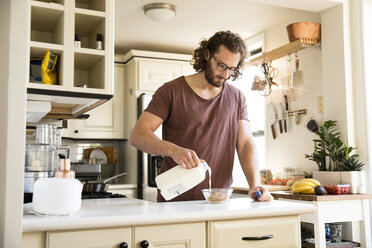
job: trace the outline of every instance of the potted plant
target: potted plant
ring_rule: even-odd
[[[350,147],[341,140],[340,134],[336,127],[337,121],[332,120],[328,120],[315,131],[319,138],[313,140],[314,144],[314,150],[312,154],[305,154],[305,157],[317,163],[319,171],[313,171],[313,178],[318,180],[323,184],[351,184],[350,193],[365,193],[365,174],[362,170],[364,163],[359,161],[359,155],[357,154],[350,155],[356,148]]]

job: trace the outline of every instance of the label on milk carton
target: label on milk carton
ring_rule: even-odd
[[[179,184],[173,186],[168,189],[168,194],[173,195],[179,195],[183,193],[187,190],[184,184],[183,183],[179,183]]]

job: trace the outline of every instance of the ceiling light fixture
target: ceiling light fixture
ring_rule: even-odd
[[[170,20],[175,16],[176,12],[176,6],[171,4],[165,3],[150,3],[152,4],[145,5],[143,8],[145,15],[151,19],[155,21],[161,22],[165,22]]]

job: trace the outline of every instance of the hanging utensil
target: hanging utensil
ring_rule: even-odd
[[[263,90],[259,93],[264,96],[267,96],[271,94],[272,88],[271,90],[272,84],[272,80],[270,77],[269,72],[269,68],[268,64],[264,62],[264,63],[261,64],[261,68],[263,72],[264,76],[264,80],[261,80],[260,84],[260,88]]]
[[[277,104],[278,120],[280,133],[283,133],[282,122],[283,114],[281,102],[280,102]]]
[[[303,83],[303,71],[300,71],[299,68],[299,60],[297,52],[297,50],[296,49],[295,56],[295,66],[296,70],[293,72],[292,77],[293,81],[292,82],[292,86],[295,87]]]
[[[269,118],[269,122],[271,127],[271,131],[272,133],[273,139],[276,139],[275,127],[274,126],[276,119],[275,114],[275,110],[273,105],[271,101],[268,105],[268,110],[267,108]]]

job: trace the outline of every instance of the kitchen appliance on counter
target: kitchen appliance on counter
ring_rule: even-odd
[[[155,178],[159,173],[163,160],[162,156],[152,154],[148,154],[138,150],[138,177],[137,186],[138,194],[138,198],[150,201],[156,201],[157,197],[157,188]],[[148,94],[142,93],[137,100],[138,108],[138,119],[145,109],[146,109],[152,98],[152,96]],[[161,139],[162,137],[162,125],[155,132],[156,136]]]
[[[34,189],[34,184],[38,179],[43,178],[48,178],[53,177],[56,167],[58,160],[57,151],[56,147],[52,143],[52,129],[51,125],[47,124],[38,124],[36,127],[36,144],[27,144],[25,151],[25,163],[24,186],[24,202],[31,202]]]

